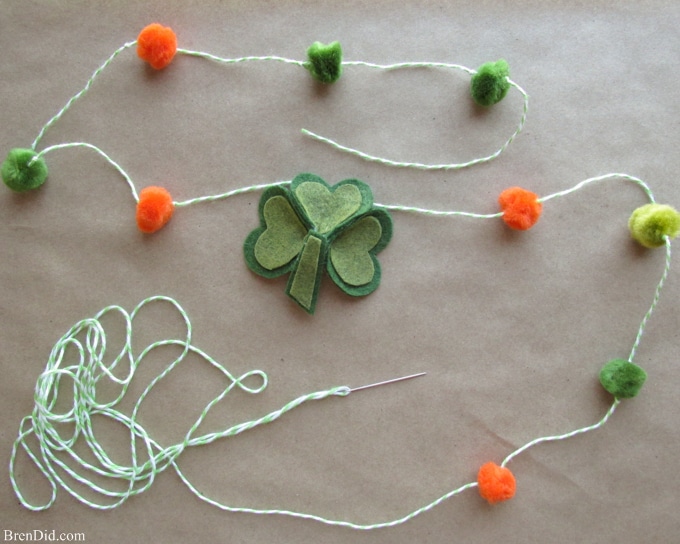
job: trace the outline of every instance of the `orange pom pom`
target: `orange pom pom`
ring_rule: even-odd
[[[155,69],[161,69],[167,66],[171,62],[175,55],[177,50],[177,41],[175,33],[168,27],[164,27],[157,23],[152,23],[144,28],[140,33],[137,39],[137,53],[140,58],[147,62]]]
[[[519,187],[512,187],[503,191],[500,195],[498,200],[503,213],[503,219],[510,228],[518,230],[529,230],[538,220],[542,211],[542,204],[538,201],[538,197],[535,193]]]
[[[136,213],[136,219],[139,229],[143,232],[148,233],[152,233],[162,228],[172,217],[174,210],[174,204],[168,191],[161,187],[150,186],[143,189],[140,193]]]
[[[508,468],[499,466],[492,462],[488,462],[480,468],[477,479],[480,495],[491,504],[507,500],[514,496],[516,488],[515,478]]]

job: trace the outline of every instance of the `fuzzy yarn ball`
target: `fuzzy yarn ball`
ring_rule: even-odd
[[[488,462],[479,469],[477,480],[480,495],[491,504],[493,504],[510,499],[515,495],[516,487],[516,482],[514,476],[509,469],[499,466],[492,462]]]
[[[538,196],[534,193],[520,187],[512,187],[503,191],[499,196],[498,201],[503,213],[502,217],[505,223],[511,228],[517,230],[527,230],[534,226],[540,217],[542,210],[542,205],[538,200]]]
[[[36,152],[30,149],[16,148],[11,150],[0,168],[0,172],[4,183],[12,190],[18,192],[23,192],[40,187],[45,181],[48,174],[48,170],[46,164],[41,157],[31,163],[32,160],[37,156]]]
[[[157,23],[152,23],[144,28],[137,37],[137,53],[140,58],[148,63],[155,69],[159,70],[165,68],[173,59],[177,50],[177,41],[176,36],[172,29],[161,25]]]
[[[599,376],[600,381],[603,387],[610,393],[618,398],[631,398],[637,396],[647,377],[646,372],[638,366],[626,360],[620,359],[614,359],[606,364],[602,369]]]
[[[140,193],[136,211],[136,219],[138,227],[143,233],[152,233],[161,229],[171,218],[174,212],[174,204],[170,193],[162,187],[150,186],[143,189]]]
[[[332,83],[338,80],[342,73],[342,48],[339,42],[335,41],[329,44],[324,44],[320,42],[315,42],[308,48],[307,52],[308,60],[305,66],[314,78],[323,83]]]
[[[486,107],[493,105],[501,101],[506,95],[510,87],[508,79],[509,71],[509,65],[503,58],[495,62],[488,62],[482,65],[472,77],[470,90],[472,98],[478,105]]]
[[[667,236],[672,239],[676,237],[680,231],[680,214],[672,206],[652,203],[637,208],[632,214],[629,220],[629,229],[633,238],[645,247],[652,248],[663,246],[665,243],[664,237]]]

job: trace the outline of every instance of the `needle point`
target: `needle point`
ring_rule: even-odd
[[[350,389],[350,392],[354,392],[383,385],[394,383],[426,375],[426,372],[419,373],[401,377],[379,382]]]

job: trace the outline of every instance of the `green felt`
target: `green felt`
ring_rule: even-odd
[[[309,228],[331,240],[343,229],[345,225],[372,209],[373,203],[373,196],[370,187],[361,181],[354,179],[346,179],[333,186],[328,185],[323,179],[313,174],[304,173],[294,177],[290,187],[291,203],[296,210],[300,218]]]
[[[321,275],[323,271],[322,260],[325,259],[325,244],[323,239],[311,234],[305,239],[304,246],[297,262],[295,269],[291,275],[287,288],[288,295],[310,314],[314,314],[320,283]]]
[[[342,73],[342,49],[339,42],[335,41],[329,44],[324,44],[320,42],[314,42],[307,50],[308,61],[305,66],[314,78],[323,83],[332,83],[338,80]]]
[[[610,393],[618,398],[631,398],[637,395],[646,380],[647,374],[642,368],[628,361],[621,359],[614,359],[606,364],[602,369],[599,376],[600,381],[603,387]]]
[[[376,255],[388,245],[392,235],[392,218],[386,210],[379,208],[374,208],[367,214],[363,216],[345,230],[331,243],[329,252],[328,273],[336,285],[347,294],[353,296],[365,296],[373,292],[379,286],[381,278],[381,267]]]
[[[374,263],[369,251],[375,247],[382,237],[382,229],[379,221],[374,217],[369,216],[358,220],[340,235],[331,245],[330,256],[332,263],[340,278],[349,285],[356,286],[364,285],[370,282],[373,278],[375,271]]]
[[[346,179],[333,186],[314,174],[304,173],[295,177],[288,189],[282,186],[271,187],[264,192],[259,203],[260,226],[249,233],[244,244],[244,254],[248,267],[257,274],[267,278],[272,278],[291,272],[285,292],[309,313],[314,313],[322,275],[325,270],[342,291],[353,296],[364,296],[378,288],[381,276],[380,264],[375,255],[388,244],[392,234],[392,220],[386,209],[374,207],[372,191],[368,185],[356,179]]]
[[[282,275],[293,269],[296,261],[295,257],[288,263],[278,268],[272,269],[265,268],[260,264],[255,255],[255,247],[260,237],[267,229],[267,223],[265,217],[265,209],[269,200],[277,197],[281,197],[290,204],[289,199],[289,193],[285,188],[278,186],[268,188],[262,195],[259,204],[259,210],[260,226],[252,231],[247,237],[244,243],[244,257],[249,268],[255,273],[266,278],[274,278]]]
[[[13,148],[8,154],[0,169],[0,173],[5,184],[11,189],[18,192],[22,192],[37,188],[43,184],[47,178],[48,172],[47,166],[41,157],[28,167],[28,163],[38,154],[31,149]]]
[[[659,247],[665,244],[665,235],[672,239],[676,237],[680,231],[680,213],[670,206],[652,203],[637,208],[632,214],[629,220],[629,227],[632,237],[641,244],[646,247],[651,248]]]
[[[295,190],[295,195],[305,211],[308,218],[320,234],[327,234],[360,209],[362,202],[362,195],[356,186],[349,184],[342,185],[332,190],[321,184],[310,181],[306,181],[297,186]]]
[[[287,264],[297,256],[302,248],[307,231],[306,227],[302,224],[289,202],[284,196],[274,196],[265,203],[263,210],[263,215],[267,229],[258,237],[254,247],[254,255],[258,263],[267,270],[274,270]]]
[[[472,77],[470,90],[472,98],[478,105],[485,106],[490,106],[499,102],[505,97],[510,87],[510,84],[507,79],[509,75],[509,65],[503,58],[495,62],[489,62],[482,65]]]

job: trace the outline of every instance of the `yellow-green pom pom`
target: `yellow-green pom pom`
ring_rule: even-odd
[[[313,77],[323,83],[332,83],[338,80],[342,73],[342,49],[340,43],[336,41],[326,45],[319,42],[314,43],[307,49],[308,61],[305,66],[310,72]]]
[[[603,387],[610,393],[618,398],[631,398],[636,396],[639,392],[647,377],[646,372],[638,366],[626,360],[620,359],[614,359],[606,364],[602,369],[599,376],[600,381]]]
[[[495,62],[489,62],[482,65],[472,77],[471,82],[471,96],[478,105],[485,106],[490,106],[499,102],[505,97],[510,87],[510,84],[507,78],[509,74],[509,65],[505,60],[501,59]]]
[[[635,209],[629,220],[629,227],[632,237],[641,244],[646,247],[651,248],[659,247],[665,244],[665,235],[672,239],[676,237],[680,231],[680,214],[672,206],[651,203]]]
[[[47,177],[48,172],[47,167],[43,159],[39,158],[31,162],[38,154],[30,149],[16,148],[11,150],[0,168],[0,173],[5,184],[11,189],[18,192],[22,192],[37,188],[43,184]]]

